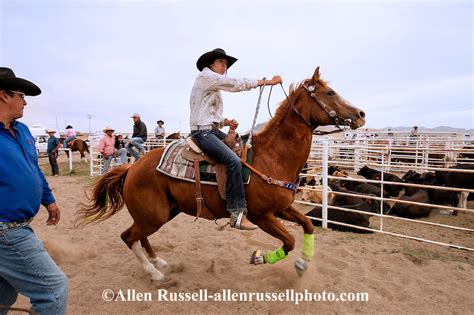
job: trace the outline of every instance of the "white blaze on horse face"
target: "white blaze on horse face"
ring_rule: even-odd
[[[152,280],[157,281],[161,281],[164,277],[164,275],[155,268],[148,260],[145,254],[142,250],[141,247],[138,242],[136,242],[132,245],[131,249],[141,263],[144,270],[151,275]]]

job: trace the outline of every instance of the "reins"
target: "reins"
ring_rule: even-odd
[[[260,107],[260,104],[263,92],[266,85],[266,77],[265,77],[261,80],[263,80],[263,84],[259,89],[259,94],[257,102],[255,114],[254,116],[252,125],[247,143],[245,145],[249,147],[247,148],[251,148],[252,137],[254,128],[256,123]]]
[[[260,176],[266,183],[279,186],[293,191],[295,194],[298,189],[298,185],[293,183],[279,180],[273,178],[265,175],[253,167],[246,161],[247,153],[248,148],[251,148],[251,143],[253,132],[256,122],[260,108],[260,104],[263,92],[266,85],[266,79],[264,76],[263,80],[264,84],[260,88],[257,104],[252,126],[250,132],[249,137],[247,142],[243,144],[243,148],[241,160],[241,163],[251,170],[253,172]],[[283,87],[282,83],[280,83],[283,91],[288,99],[288,97]],[[268,101],[268,105],[272,89],[271,85]],[[269,111],[269,104],[268,109]]]

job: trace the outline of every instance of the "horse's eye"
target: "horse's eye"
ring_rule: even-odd
[[[331,90],[331,92],[330,90],[327,94],[330,96],[334,96],[335,94],[335,92]]]

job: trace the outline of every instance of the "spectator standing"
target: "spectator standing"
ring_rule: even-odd
[[[52,175],[55,176],[59,176],[59,170],[57,162],[58,152],[58,150],[61,146],[59,139],[55,137],[56,130],[48,129],[47,133],[49,136],[47,144],[47,152],[52,171]]]

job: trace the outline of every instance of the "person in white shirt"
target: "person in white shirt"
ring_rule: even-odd
[[[221,141],[227,135],[219,129],[228,125],[232,131],[238,127],[238,122],[234,119],[228,119],[223,117],[223,104],[221,90],[232,92],[248,91],[259,86],[268,85],[275,85],[283,82],[281,77],[276,75],[270,80],[235,79],[226,76],[228,70],[238,59],[228,55],[223,49],[217,48],[203,54],[197,61],[196,66],[200,72],[195,81],[190,98],[190,119],[191,135],[203,151],[220,163],[225,164],[227,172],[226,191],[226,197],[227,209],[230,213],[230,225],[235,228],[245,230],[252,230],[258,228],[247,219],[245,215],[247,211],[245,193],[241,171],[241,163],[239,157]]]

